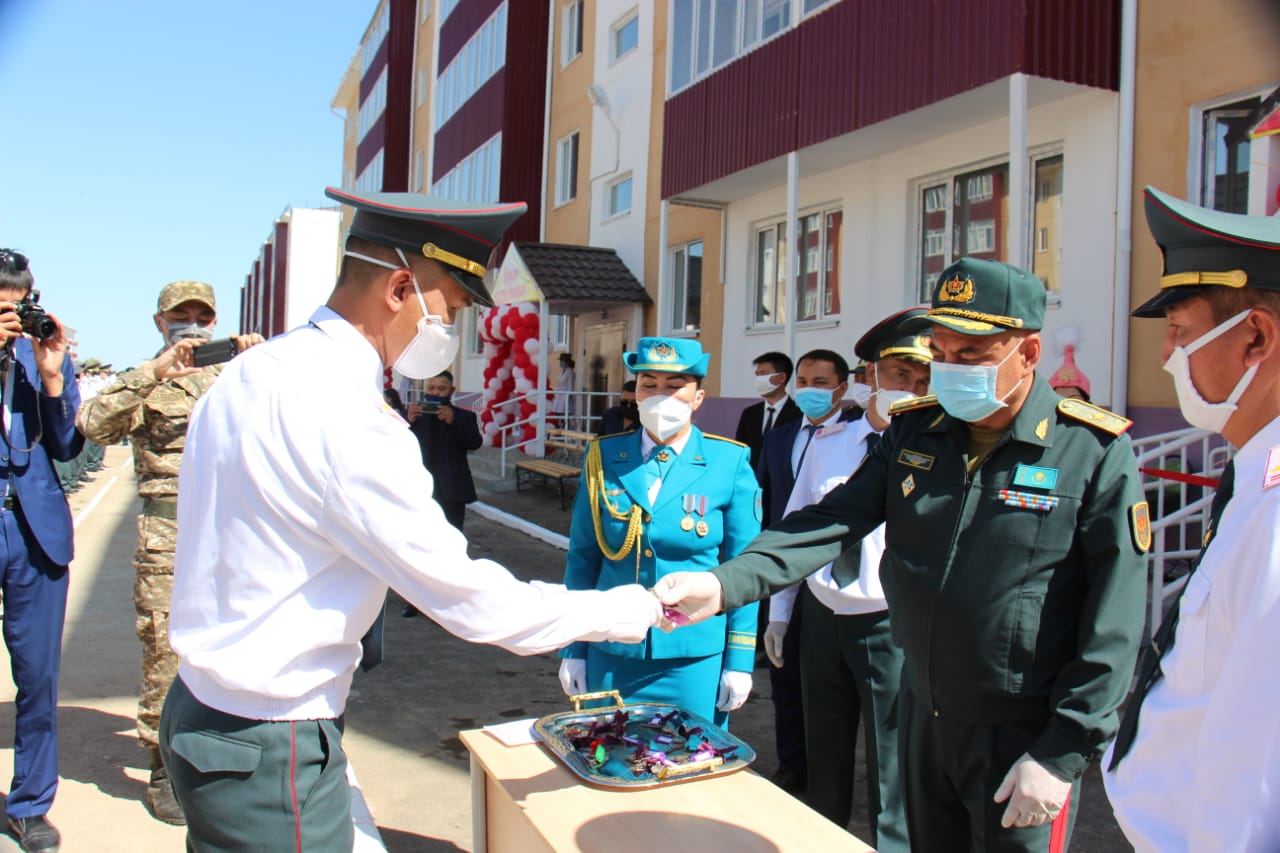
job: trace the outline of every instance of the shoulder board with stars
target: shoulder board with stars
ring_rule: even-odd
[[[890,416],[906,412],[933,407],[938,405],[937,396],[933,394],[897,402],[891,405],[890,410]]]
[[[704,433],[704,438],[717,440],[741,447],[747,447],[747,445],[741,442],[726,437],[708,433]]]
[[[1128,430],[1132,425],[1132,421],[1119,415],[1080,399],[1072,398],[1065,398],[1058,404],[1057,409],[1060,413],[1075,420],[1083,422],[1113,435],[1119,436]]]

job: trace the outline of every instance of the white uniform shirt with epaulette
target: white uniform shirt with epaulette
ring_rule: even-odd
[[[1275,420],[1248,441],[1235,458],[1235,488],[1197,570],[1189,577],[1182,599],[1174,643],[1159,665],[1165,676],[1151,688],[1142,704],[1136,735],[1129,752],[1115,771],[1103,775],[1117,820],[1138,851],[1190,851],[1215,850],[1248,853],[1280,850],[1280,684],[1276,662],[1280,649],[1280,433],[1280,420]]]
[[[382,362],[370,343],[346,319],[322,307],[307,325],[253,348],[233,360],[193,411],[181,467],[178,517],[180,526],[169,631],[184,683],[201,703],[227,713],[256,720],[330,719],[343,713],[352,675],[361,655],[360,641],[382,608],[389,585],[455,635],[525,654],[547,652],[577,639],[604,640],[643,636],[648,625],[633,600],[627,611],[598,591],[569,594],[561,585],[520,582],[496,562],[468,558],[465,538],[446,519],[432,495],[432,481],[406,422],[381,399]]]

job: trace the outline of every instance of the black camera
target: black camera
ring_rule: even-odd
[[[39,304],[39,291],[33,290],[15,306],[15,312],[19,318],[23,332],[29,335],[37,341],[46,341],[58,335],[58,325]]]

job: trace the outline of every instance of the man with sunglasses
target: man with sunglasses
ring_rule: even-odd
[[[82,451],[84,439],[74,428],[80,399],[62,326],[53,317],[54,334],[43,337],[25,331],[18,307],[32,292],[34,281],[26,255],[0,248],[0,385],[3,389],[0,452],[0,587],[4,604],[3,634],[17,691],[13,782],[4,802],[9,831],[27,853],[50,853],[59,849],[60,834],[46,818],[58,786],[56,707],[62,636],[68,588],[68,566],[74,556],[72,518],[52,461],[70,462]]]

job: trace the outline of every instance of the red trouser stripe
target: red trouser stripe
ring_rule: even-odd
[[[299,813],[296,786],[296,722],[290,721],[291,733],[290,787],[292,798],[293,811],[295,816],[295,845],[296,853],[302,853],[303,848],[301,826],[301,818]]]
[[[1069,821],[1069,815],[1071,803],[1071,795],[1069,790],[1059,815],[1052,821],[1049,849],[1049,853],[1062,853],[1066,850],[1067,832]]]

